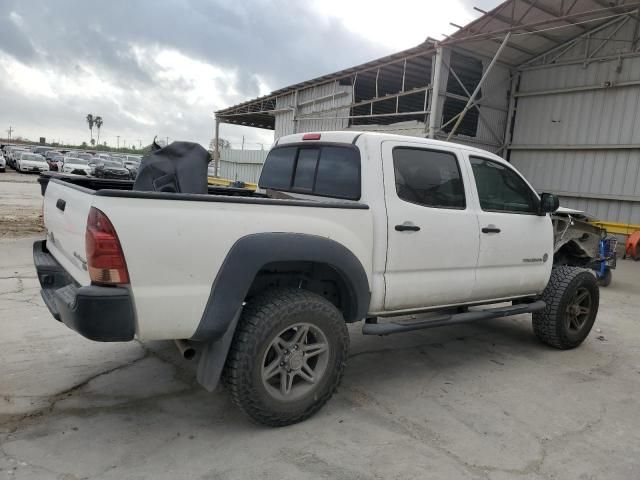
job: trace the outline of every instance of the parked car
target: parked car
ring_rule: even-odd
[[[49,164],[50,170],[57,170],[57,163],[56,165],[52,164],[51,160],[55,157],[62,157],[62,155],[59,151],[55,150],[49,150],[43,154],[48,164]]]
[[[32,153],[43,155],[46,159],[46,152],[54,150],[54,148],[53,147],[45,146],[36,146],[31,149]]]
[[[120,162],[109,159],[110,160],[100,159],[101,160],[96,159],[96,162],[91,164],[91,175],[100,178],[116,179],[127,180],[132,178],[130,171],[123,166]]]
[[[62,168],[64,164],[64,156],[60,154],[57,154],[47,159],[47,162],[51,171],[62,171]]]
[[[135,179],[139,170],[141,163],[141,157],[129,156],[124,160],[124,167],[130,172],[131,178]]]
[[[93,160],[95,157],[91,153],[83,152],[77,152],[79,153],[74,153],[73,157],[76,158],[83,159],[89,161]]]
[[[49,171],[49,167],[46,161],[44,156],[37,154],[26,152],[22,152],[16,161],[16,170],[20,172],[38,172]]]
[[[6,161],[3,153],[0,150],[0,172],[5,172],[6,170]]]
[[[91,175],[91,168],[88,160],[81,158],[71,157],[65,156],[63,160],[62,172],[67,173],[71,173],[79,175]]]
[[[8,165],[15,169],[17,169],[16,167],[16,163],[18,158],[21,153],[26,152],[27,152],[27,149],[22,147],[16,146],[11,146],[13,147],[9,147],[8,151],[7,160]]]
[[[48,237],[34,245],[34,259],[45,302],[53,316],[85,337],[101,341],[176,339],[181,351],[201,349],[197,378],[208,390],[214,389],[222,375],[234,403],[256,421],[273,426],[291,425],[315,414],[338,388],[348,359],[349,337],[346,323],[363,321],[363,335],[385,335],[533,312],[533,331],[540,341],[561,350],[579,346],[590,332],[598,313],[599,291],[595,276],[585,269],[554,265],[554,232],[549,214],[558,208],[557,196],[537,193],[513,166],[490,152],[448,142],[378,133],[345,131],[281,136],[266,158],[259,183],[262,193],[219,189],[206,194],[192,180],[194,171],[167,174],[162,168],[147,183],[178,188],[177,193],[132,191],[130,184],[100,190],[98,179],[49,181],[44,192],[44,220]],[[190,183],[199,194],[179,189]],[[431,316],[414,317],[427,310]]]

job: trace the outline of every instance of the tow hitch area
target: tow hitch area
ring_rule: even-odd
[[[505,306],[478,311],[472,311],[461,313],[440,315],[415,321],[404,321],[402,322],[392,321],[384,323],[367,323],[363,326],[362,333],[366,335],[386,335],[417,330],[472,322],[534,312],[544,309],[546,305],[544,301],[540,300],[531,303]]]

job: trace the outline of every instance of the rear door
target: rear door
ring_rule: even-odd
[[[473,291],[473,300],[484,300],[494,298],[502,298],[539,293],[543,290],[548,280],[553,260],[553,232],[550,217],[537,215],[539,197],[518,172],[505,162],[488,157],[469,155],[469,163],[474,180],[473,184],[477,192],[477,212],[480,234],[480,251],[478,261],[476,286]]]
[[[385,300],[385,311],[405,310],[462,303],[468,300],[475,285],[475,272],[479,249],[479,237],[476,211],[469,206],[467,193],[471,182],[458,148],[432,148],[422,143],[386,141],[382,143],[383,168],[388,224],[388,249],[385,276],[386,291]]]

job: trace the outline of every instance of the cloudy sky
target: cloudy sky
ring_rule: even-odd
[[[196,141],[208,146],[213,130],[212,112],[291,84],[354,65],[421,43],[428,36],[438,39],[455,29],[448,22],[464,24],[480,15],[471,6],[495,7],[500,1],[496,0],[296,0],[0,0],[0,137],[4,138],[10,125],[17,135],[34,139],[40,137],[77,143],[90,140],[85,114],[101,115],[104,121],[99,140],[115,147],[118,136],[129,145],[148,144],[155,134],[165,138]],[[220,134],[238,148],[244,134],[247,148],[268,147],[274,137],[270,131],[223,125]]]

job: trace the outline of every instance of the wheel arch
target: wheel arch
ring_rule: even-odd
[[[313,235],[293,233],[259,233],[242,237],[232,246],[213,283],[208,301],[198,327],[191,339],[199,341],[210,341],[222,337],[247,298],[269,287],[269,282],[262,281],[261,275],[275,271],[281,277],[286,277],[288,272],[321,272],[331,272],[343,304],[339,306],[347,322],[353,322],[365,318],[370,302],[370,289],[366,272],[355,254],[343,245],[331,239]]]

